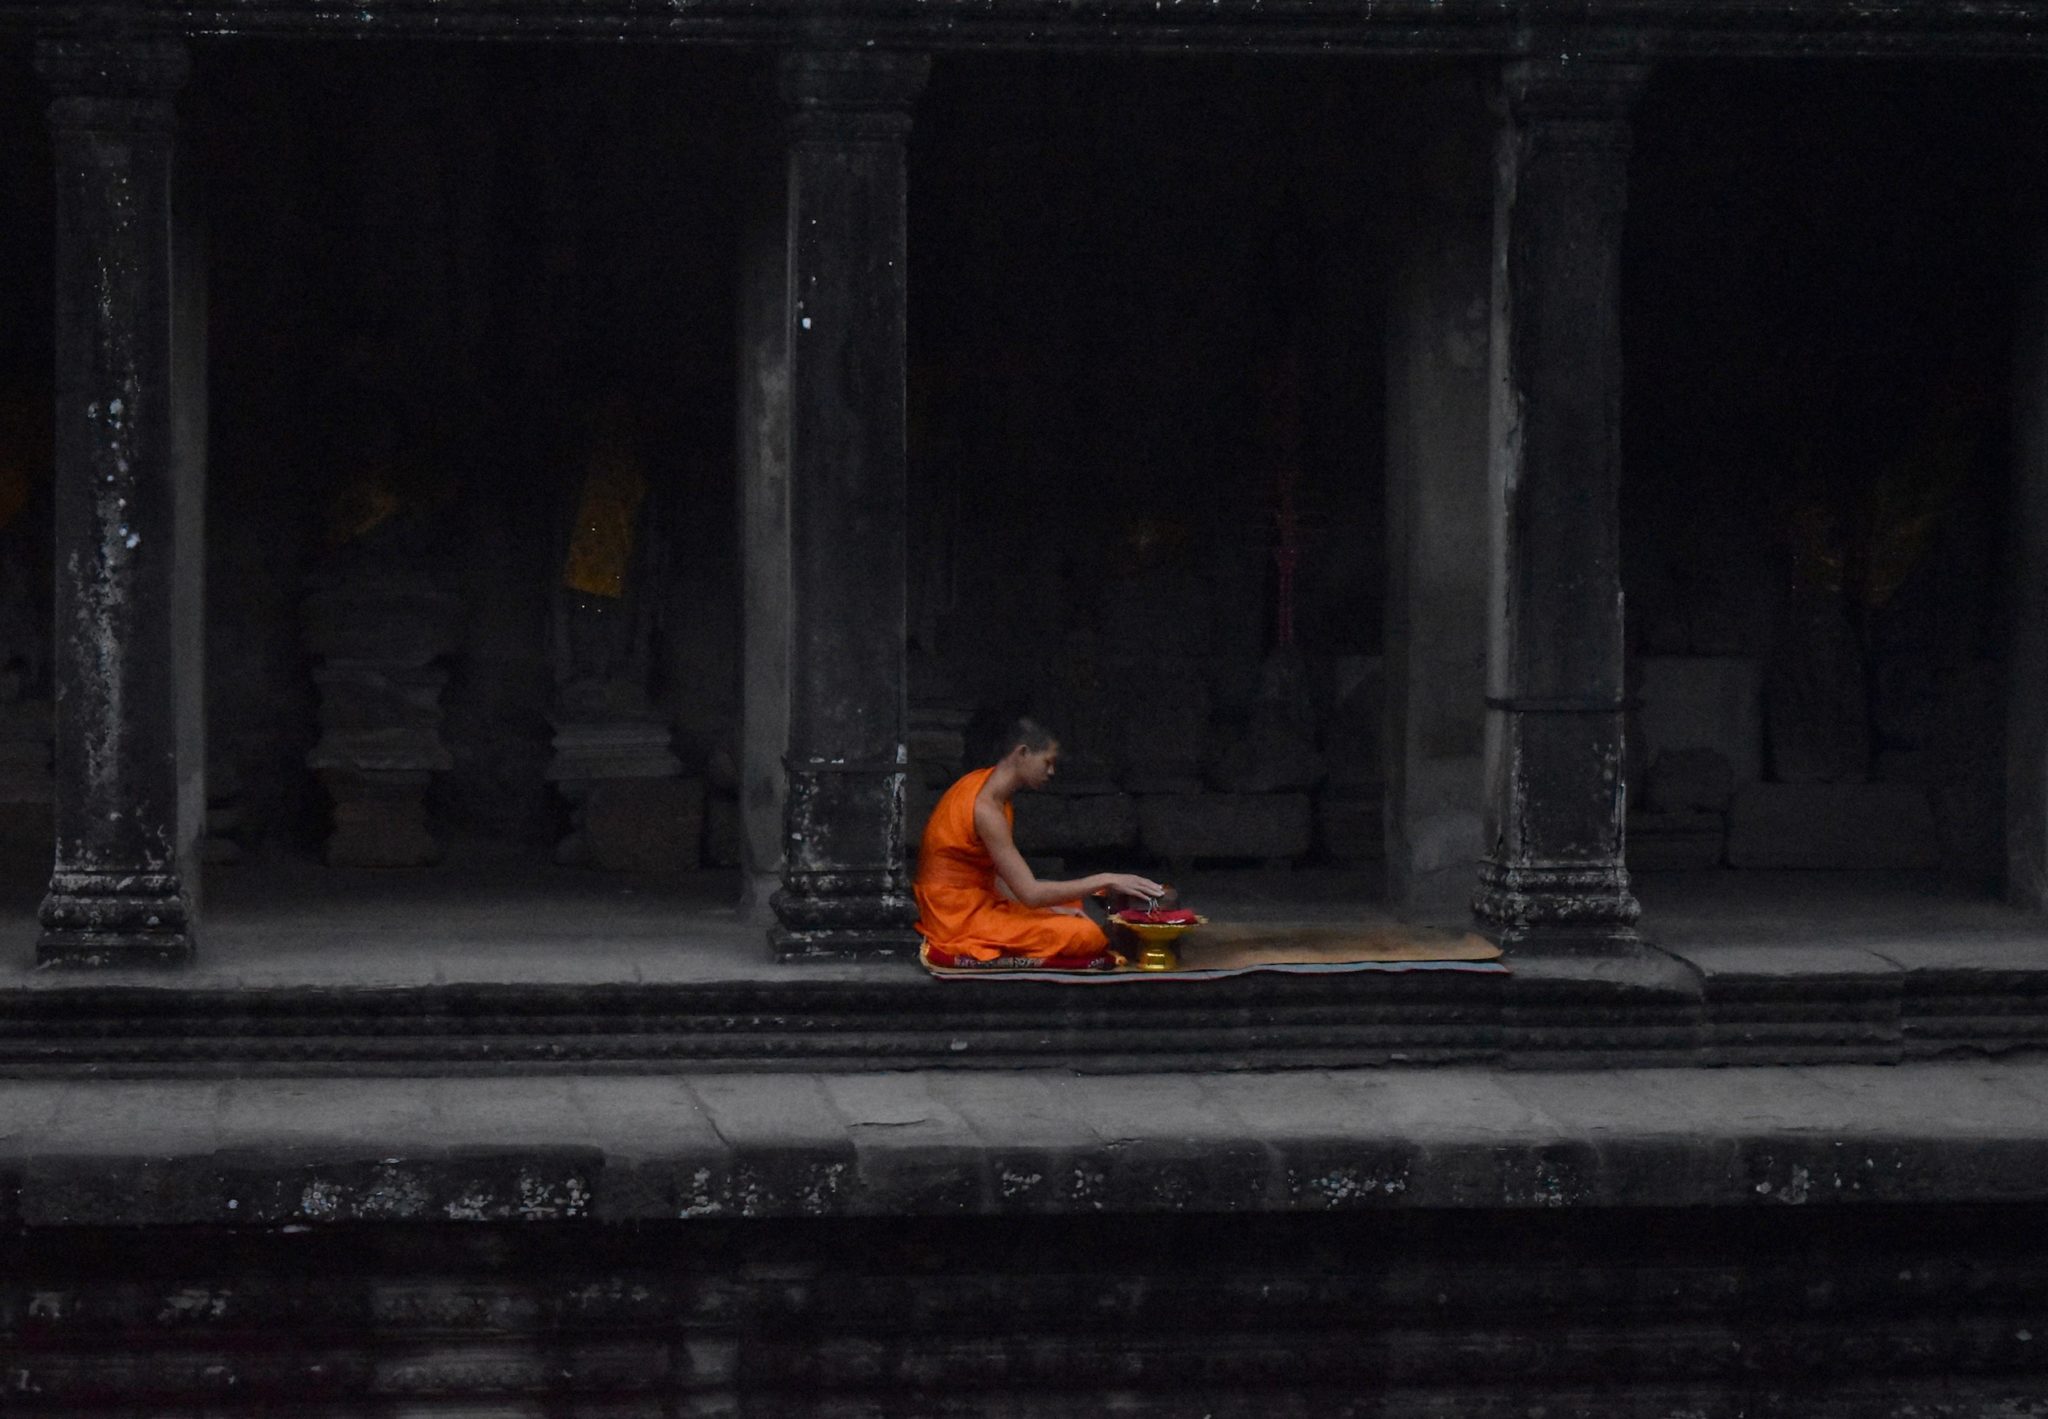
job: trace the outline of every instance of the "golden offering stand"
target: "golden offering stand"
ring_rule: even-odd
[[[1196,925],[1205,924],[1206,918],[1198,916],[1191,923],[1151,923],[1117,919],[1118,924],[1133,934],[1139,941],[1139,952],[1133,964],[1141,971],[1169,971],[1178,969],[1181,963],[1177,947],[1177,939]]]

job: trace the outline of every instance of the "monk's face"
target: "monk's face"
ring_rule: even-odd
[[[1042,751],[1033,751],[1021,744],[1015,751],[1019,756],[1019,778],[1026,787],[1034,790],[1044,788],[1054,775],[1060,746],[1055,742]]]

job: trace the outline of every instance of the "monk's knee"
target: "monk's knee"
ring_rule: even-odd
[[[1063,957],[1082,957],[1096,955],[1106,948],[1108,941],[1104,931],[1091,920],[1084,918],[1070,918],[1062,933],[1064,938],[1058,954]]]

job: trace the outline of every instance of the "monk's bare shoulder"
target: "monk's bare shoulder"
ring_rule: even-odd
[[[1012,844],[1013,830],[1005,805],[985,794],[979,794],[974,803],[973,822],[976,833],[985,848],[992,849]]]

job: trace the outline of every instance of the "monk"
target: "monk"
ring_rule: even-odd
[[[1102,929],[1081,910],[1082,897],[1113,892],[1136,898],[1159,898],[1166,889],[1144,876],[1105,872],[1074,880],[1042,881],[1034,873],[1012,840],[1013,798],[1018,791],[1042,789],[1055,774],[1060,745],[1050,731],[1033,719],[1021,718],[1010,726],[995,764],[963,775],[940,799],[923,834],[915,885],[920,933],[928,943],[927,958],[939,966],[1009,961],[1069,969],[1109,969],[1119,963]]]

